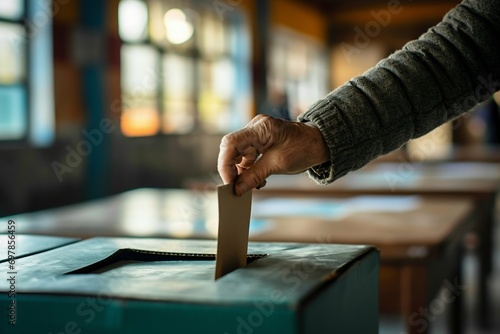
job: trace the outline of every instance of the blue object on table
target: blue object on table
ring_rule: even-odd
[[[19,282],[14,299],[8,297],[9,284],[8,280],[0,280],[0,302],[3,306],[15,299],[15,326],[9,325],[5,317],[0,324],[0,333],[58,333],[75,332],[100,334],[117,333],[349,333],[376,333],[378,329],[378,287],[379,253],[370,246],[319,244],[249,243],[249,254],[267,254],[236,270],[214,281],[216,245],[215,241],[127,238],[93,238],[17,260],[16,270],[22,278]],[[0,265],[1,272],[9,271],[5,263]]]

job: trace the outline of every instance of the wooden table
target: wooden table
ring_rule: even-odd
[[[304,174],[291,176],[276,175],[269,178],[266,187],[260,191],[266,195],[331,196],[350,196],[363,194],[382,195],[411,195],[415,194],[439,196],[446,198],[457,198],[465,196],[474,200],[479,216],[475,223],[474,230],[479,239],[477,249],[480,264],[479,281],[478,306],[477,311],[479,322],[482,327],[488,327],[489,323],[488,278],[492,269],[492,262],[494,214],[494,209],[500,182],[500,164],[494,163],[461,162],[445,163],[409,163],[403,160],[399,163],[377,163],[360,170],[351,173],[328,186],[318,186]]]
[[[423,196],[360,196],[348,198],[320,198],[324,210],[317,207],[318,199],[290,198],[267,198],[256,191],[251,229],[251,241],[282,241],[316,243],[351,243],[376,245],[381,250],[382,264],[380,282],[381,310],[402,313],[405,318],[416,317],[415,321],[420,321],[422,316],[413,314],[429,303],[446,280],[454,283],[459,278],[463,236],[474,224],[478,211],[472,200],[464,198],[448,199]],[[94,236],[128,236],[194,238],[215,238],[217,231],[217,206],[215,193],[209,192],[178,190],[140,189],[107,198],[71,206],[9,217],[17,223],[19,233],[29,233],[87,238]],[[460,327],[457,321],[461,296],[457,295],[452,304],[455,310],[452,324],[459,326],[452,332],[457,333]],[[417,326],[409,326],[410,332],[420,332],[423,327],[417,322]],[[301,208],[293,201],[298,201],[307,212],[293,211]],[[281,201],[282,207],[271,201]],[[271,213],[278,209],[278,215]]]
[[[381,251],[380,294],[380,313],[401,314],[408,333],[427,333],[432,323],[420,311],[429,309],[431,319],[441,313],[444,306],[450,307],[452,311],[448,320],[451,333],[460,333],[462,328],[462,291],[458,287],[456,291],[438,293],[443,286],[456,286],[461,284],[461,267],[463,251],[463,238],[472,227],[479,214],[472,200],[463,198],[452,199],[424,196],[361,196],[341,199],[319,197],[314,199],[301,197],[271,197],[254,202],[254,218],[267,219],[272,223],[272,228],[254,236],[251,240],[266,241],[292,240],[296,242],[318,243],[373,244]],[[286,201],[292,214],[283,214]],[[272,211],[271,206],[280,207],[281,214]],[[334,207],[329,217],[327,207]],[[310,207],[316,207],[317,214],[313,213]],[[442,294],[449,298],[443,301]],[[305,211],[300,214],[301,206]]]
[[[473,163],[469,162],[439,163],[426,163],[414,164],[403,162],[405,163],[377,163],[353,172],[339,179],[329,186],[318,186],[304,174],[294,175],[274,175],[268,178],[268,183],[261,191],[270,194],[286,195],[298,194],[335,196],[365,194],[424,194],[448,196],[463,196],[487,197],[497,192],[500,184],[500,164],[492,163]]]
[[[500,147],[498,146],[472,145],[474,146],[457,146],[452,149],[449,155],[444,157],[444,161],[467,162],[479,162],[496,163],[500,163]]]
[[[144,188],[126,192],[105,198],[62,207],[5,217],[4,220],[11,219],[17,223],[17,233],[85,238],[100,236],[118,237],[122,236],[149,237],[202,238],[216,239],[218,225],[217,216],[216,194],[212,192],[189,191],[178,189],[165,190]],[[0,233],[6,233],[6,228],[1,224]]]

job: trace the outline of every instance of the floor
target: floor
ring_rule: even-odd
[[[490,298],[491,304],[490,318],[491,326],[486,330],[479,328],[474,317],[475,308],[474,307],[477,296],[477,279],[478,267],[477,258],[472,253],[465,256],[463,265],[464,271],[465,295],[464,306],[466,315],[465,322],[465,327],[464,334],[500,334],[500,211],[497,209],[497,219],[495,228],[494,241],[493,270],[492,274],[489,280],[489,287],[491,294]],[[396,317],[381,317],[380,322],[379,334],[406,334],[402,320]],[[446,309],[444,312],[435,318],[430,325],[431,334],[453,334],[448,331],[446,325]],[[500,208],[499,204],[496,208]]]

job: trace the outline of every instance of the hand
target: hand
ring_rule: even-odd
[[[263,115],[258,115],[248,123],[246,127],[223,137],[218,158],[218,170],[224,183],[236,182],[235,187],[235,193],[239,196],[256,187],[265,185],[266,178],[273,174],[298,174],[312,167],[330,160],[328,148],[318,128],[306,123],[286,121]]]

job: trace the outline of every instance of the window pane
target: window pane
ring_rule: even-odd
[[[184,11],[178,8],[173,8],[168,10],[165,14],[163,18],[163,22],[165,27],[165,31],[167,39],[170,43],[175,45],[182,44],[188,41],[193,35],[194,27],[191,21]]]
[[[194,77],[194,62],[192,58],[184,56],[172,54],[168,54],[164,56],[163,62],[165,75],[164,78],[165,94],[171,97],[181,97],[192,98],[194,91],[193,83]]]
[[[10,140],[23,138],[26,134],[27,129],[26,94],[24,87],[20,86],[16,86],[4,87],[0,86],[0,111],[0,140]]]
[[[175,99],[171,99],[165,100],[165,112],[163,118],[163,133],[188,133],[193,129],[195,120],[194,117],[195,112],[194,105],[194,101],[187,99]]]
[[[23,5],[24,0],[1,0],[0,3],[0,17],[15,20],[21,19],[24,13],[24,3]]]
[[[208,57],[220,55],[226,51],[227,39],[225,35],[226,31],[223,21],[216,15],[209,11],[202,16],[201,24],[201,28],[199,32],[198,46],[203,55]]]
[[[164,133],[186,133],[193,129],[195,120],[194,115],[195,111],[194,104],[194,88],[193,84],[194,78],[194,62],[192,58],[173,54],[169,54],[164,57],[163,63],[165,76],[164,77],[164,106],[163,129]]]
[[[311,39],[306,36],[283,29],[277,29],[274,30],[271,36],[271,46],[269,52],[270,68],[268,74],[268,81],[270,84],[270,90],[286,96],[286,105],[289,115],[292,119],[296,118],[300,113],[306,110],[312,103],[326,94],[327,88],[326,53],[322,45]],[[272,113],[272,109],[263,112]]]
[[[0,84],[7,84],[18,83],[24,79],[25,73],[25,49],[24,28],[20,25],[4,23],[0,23]]]
[[[194,45],[193,41],[193,37],[197,19],[197,12],[190,8],[173,6],[186,3],[179,2],[173,3],[171,1],[153,0],[149,2],[150,24],[149,22],[150,35],[153,42],[163,47],[178,50],[188,50],[192,49]]]
[[[213,64],[212,85],[214,92],[222,99],[230,100],[234,93],[235,83],[235,67],[230,59],[221,59]]]
[[[135,0],[122,0],[119,4],[119,33],[122,40],[132,42],[144,40],[147,36],[148,11],[146,5],[143,1]]]
[[[157,94],[159,80],[162,75],[158,70],[159,54],[153,47],[147,46],[135,46],[123,45],[121,51],[121,76],[122,98],[123,112],[121,122],[122,131],[125,135],[134,136],[144,136],[158,133],[159,127],[158,92]]]
[[[224,59],[216,62],[210,62],[202,61],[199,66],[200,76],[200,93],[199,102],[200,120],[204,129],[209,132],[225,132],[230,128],[231,122],[231,108],[232,96],[234,92],[235,80],[234,66],[229,59]]]
[[[126,136],[149,136],[157,134],[159,129],[159,116],[157,108],[124,108],[122,112],[121,121],[121,125],[122,133]]]

